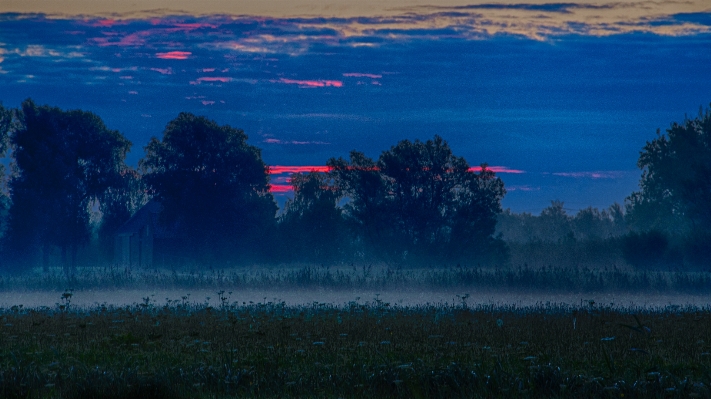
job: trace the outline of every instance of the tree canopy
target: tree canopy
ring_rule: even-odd
[[[233,128],[228,125],[221,126],[212,120],[187,113],[181,113],[167,124],[161,140],[153,137],[145,148],[146,155],[139,163],[146,185],[162,206],[161,221],[176,234],[176,251],[189,260],[227,261],[242,257],[248,252],[254,253],[255,249],[270,244],[265,241],[276,212],[276,205],[270,192],[268,174],[259,149],[247,143],[247,136],[242,130]]]
[[[356,227],[361,237],[383,257],[390,260],[403,259],[412,256],[438,259],[459,257],[465,254],[471,258],[484,253],[491,247],[491,238],[496,225],[496,214],[501,212],[500,202],[505,193],[503,182],[482,164],[482,173],[473,173],[464,158],[454,156],[448,144],[438,135],[432,140],[411,142],[405,139],[381,154],[377,163],[360,152],[352,151],[349,160],[332,158],[327,162],[336,184],[350,201],[345,207],[346,216]]]
[[[711,152],[711,108],[705,111],[701,110],[695,119],[687,119],[682,123],[673,123],[664,135],[657,131],[657,138],[646,143],[639,157],[638,166],[642,171],[639,190],[627,198],[629,213],[634,227],[640,229],[656,229],[676,233],[697,229],[711,229]]]
[[[329,262],[344,257],[346,248],[350,247],[351,238],[344,222],[341,209],[338,205],[341,196],[340,189],[334,185],[332,179],[324,173],[311,172],[293,174],[290,179],[294,192],[294,198],[286,201],[283,212],[279,219],[280,235],[280,245],[285,252],[284,259],[296,259],[302,262]]]
[[[14,160],[13,166],[14,172],[9,182],[9,188],[12,195],[12,204],[9,214],[9,231],[6,252],[26,259],[30,253],[42,253],[45,266],[52,246],[61,248],[66,267],[75,263],[77,249],[88,241],[90,234],[90,206],[101,197],[106,190],[118,184],[125,166],[124,159],[132,144],[117,131],[108,129],[97,115],[82,110],[63,111],[55,107],[37,105],[29,99],[22,103],[18,126],[10,136]],[[72,257],[67,259],[67,250]]]

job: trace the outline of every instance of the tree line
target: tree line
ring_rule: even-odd
[[[506,264],[514,243],[616,240],[629,262],[645,263],[651,247],[663,258],[679,258],[695,264],[711,258],[711,210],[711,111],[701,111],[697,117],[672,126],[643,147],[638,164],[642,172],[639,191],[628,196],[624,209],[618,203],[603,212],[589,207],[574,217],[566,215],[561,202],[554,202],[538,216],[502,211],[501,202],[506,192],[503,181],[483,164],[479,173],[473,172],[465,159],[454,155],[447,142],[438,136],[426,141],[402,140],[373,159],[354,149],[347,158],[329,158],[327,173],[298,173],[290,176],[294,194],[280,213],[269,189],[268,166],[263,162],[260,149],[248,143],[244,131],[184,112],[168,123],[161,138],[152,137],[136,169],[124,163],[132,144],[120,132],[107,128],[100,117],[90,112],[38,105],[28,98],[17,109],[0,107],[0,154],[10,167],[0,169],[3,187],[0,197],[1,270],[17,272],[58,263],[69,271],[80,262],[81,254],[93,251],[92,262],[113,263],[115,234],[122,225],[145,204],[153,200],[160,204],[159,228],[170,232],[169,249],[177,262],[200,265],[229,266],[255,262],[294,262],[315,263],[377,261],[400,264]]]

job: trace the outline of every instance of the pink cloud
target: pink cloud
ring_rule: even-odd
[[[307,88],[316,87],[343,87],[343,81],[333,80],[297,80],[282,78],[277,81],[272,81],[287,84],[295,84],[301,87],[309,87]]]
[[[91,40],[99,46],[102,47],[112,46],[127,47],[139,47],[145,45],[145,37],[150,35],[150,32],[142,31],[124,36],[120,40],[116,41],[111,41],[109,37],[104,37],[92,38]],[[111,32],[101,32],[107,35],[112,36],[115,35]]]
[[[314,171],[319,172],[327,172],[331,169],[326,166],[290,166],[276,165],[274,166],[270,166],[270,174],[295,173],[302,173]],[[490,166],[486,168],[497,173],[516,173],[514,174],[526,173],[523,171],[500,166]],[[468,169],[471,172],[480,172],[482,167],[472,167]],[[265,142],[274,143],[282,143],[282,141],[275,139],[266,139]]]
[[[290,185],[277,184],[273,184],[271,185],[270,186],[270,192],[275,193],[285,193],[293,191],[293,187]]]
[[[382,78],[382,75],[378,74],[360,73],[343,73],[342,75],[345,77],[365,77],[373,79],[377,79]]]
[[[215,68],[204,68],[203,67],[202,72],[214,72],[215,70]]]
[[[487,170],[489,170],[495,173],[503,173],[522,174],[526,172],[522,170],[512,169],[511,169],[504,166],[487,166]],[[481,172],[482,168],[480,167],[470,167],[469,170],[471,172]]]
[[[201,101],[203,105],[211,105],[215,104],[215,101],[212,101],[204,100],[202,101]]]
[[[172,68],[150,68],[150,70],[158,72],[161,74],[166,75],[170,75],[173,73]]]
[[[156,58],[165,59],[180,60],[184,60],[188,58],[188,57],[193,54],[191,52],[183,51],[173,51],[169,52],[161,53],[156,53]]]
[[[331,170],[328,166],[284,166],[277,165],[269,167],[269,174],[300,173],[317,172],[321,172],[325,173]]]
[[[229,77],[202,77],[195,80],[199,83],[204,82],[220,82],[225,83],[229,82],[233,79]]]
[[[89,24],[90,26],[95,27],[111,27],[115,25],[124,25],[127,23],[111,19],[98,19],[100,20],[96,20]]]

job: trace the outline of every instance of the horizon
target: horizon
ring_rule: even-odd
[[[348,4],[338,1],[256,2],[201,1],[201,9],[192,3],[153,0],[136,5],[122,2],[79,2],[3,2],[0,9],[0,101],[7,107],[17,107],[24,98],[64,109],[82,109],[98,114],[110,129],[121,131],[134,145],[126,161],[135,167],[150,136],[159,137],[168,121],[184,110],[244,130],[251,144],[260,147],[265,164],[292,167],[323,167],[329,158],[345,156],[355,148],[374,158],[401,140],[427,140],[438,134],[448,141],[455,155],[465,157],[472,167],[487,162],[504,181],[508,192],[501,205],[515,212],[538,213],[554,200],[563,201],[571,213],[589,206],[604,209],[637,190],[641,172],[635,165],[643,145],[675,122],[681,122],[711,102],[711,7],[700,1],[660,4],[647,2],[617,3],[598,0],[585,2],[421,1],[395,1]],[[271,177],[278,203],[283,204],[289,171]]]

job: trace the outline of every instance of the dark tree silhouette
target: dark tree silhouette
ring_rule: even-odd
[[[647,142],[640,155],[638,165],[642,172],[639,190],[627,198],[628,217],[630,225],[637,231],[657,231],[679,239],[683,251],[689,260],[695,263],[705,263],[711,259],[711,192],[711,107],[705,111],[701,109],[695,119],[687,119],[681,124],[674,122],[664,135],[657,131],[657,139]]]
[[[473,260],[495,246],[492,237],[496,224],[496,215],[501,212],[500,202],[505,193],[503,182],[482,164],[482,173],[473,173],[464,158],[454,156],[448,144],[438,135],[433,140],[412,142],[405,140],[382,153],[377,163],[358,152],[351,152],[350,162],[343,159],[332,159],[328,162],[337,185],[342,188],[350,201],[346,208],[346,214],[358,227],[361,235],[377,251],[378,255],[390,261],[404,260],[409,256],[422,260],[463,259]]]
[[[101,216],[101,220],[98,231],[99,246],[102,255],[105,261],[110,262],[115,259],[114,253],[115,247],[115,235],[119,228],[137,211],[148,202],[149,197],[144,183],[137,171],[128,167],[121,171],[120,177],[114,185],[106,190],[99,198]]]
[[[90,236],[90,208],[109,188],[117,185],[125,168],[124,159],[132,144],[117,131],[109,130],[96,114],[79,110],[64,111],[54,107],[36,105],[29,99],[22,103],[19,119],[20,125],[10,138],[14,161],[14,173],[9,182],[12,204],[9,214],[9,227],[5,249],[18,266],[28,266],[33,264],[32,254],[41,253],[44,267],[48,265],[50,249],[55,245],[61,249],[63,261],[66,270],[75,265],[78,248],[87,243]]]
[[[711,108],[705,111],[701,110],[695,119],[687,119],[681,124],[674,122],[664,135],[657,131],[657,139],[647,142],[640,155],[637,166],[643,171],[640,183],[640,191],[634,193],[627,199],[628,211],[633,227],[642,230],[657,229],[674,233],[678,233],[697,228],[711,228],[711,150]]]
[[[279,217],[279,225],[281,246],[286,253],[286,259],[304,262],[327,262],[344,257],[346,249],[351,241],[342,214],[342,209],[337,205],[341,196],[340,191],[325,173],[311,172],[306,174],[297,173],[291,176],[291,181],[294,191],[294,198],[287,201],[285,205],[283,214]]]
[[[8,141],[8,136],[11,132],[15,124],[16,126],[15,110],[11,109],[5,109],[0,101],[0,157],[5,159]],[[7,215],[10,203],[10,201],[7,190],[6,181],[5,166],[0,163],[0,238],[3,237],[6,229]]]
[[[224,262],[250,258],[260,249],[272,244],[265,241],[273,226],[276,207],[273,197],[269,190],[269,177],[259,149],[247,144],[247,137],[243,131],[226,125],[220,126],[214,121],[187,113],[182,113],[168,124],[160,141],[154,137],[145,148],[146,156],[139,163],[146,184],[163,206],[160,220],[176,234],[175,251],[191,261]]]

